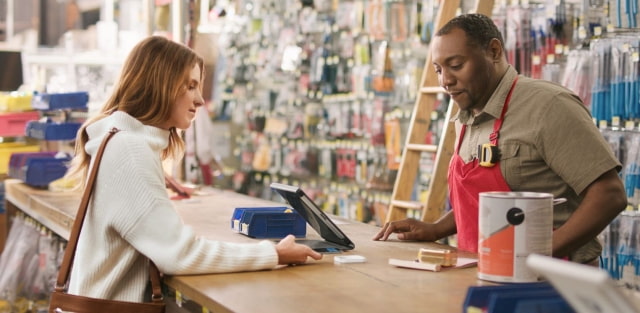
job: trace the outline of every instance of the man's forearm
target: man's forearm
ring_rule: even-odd
[[[565,257],[595,237],[625,208],[627,203],[626,196],[622,183],[613,169],[600,177],[585,190],[583,200],[578,208],[564,225],[554,231],[553,238],[553,255],[557,257]]]

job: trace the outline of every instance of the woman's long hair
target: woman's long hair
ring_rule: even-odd
[[[85,150],[85,145],[89,139],[86,130],[87,126],[110,115],[116,111],[123,111],[135,118],[146,125],[157,126],[168,120],[179,95],[186,92],[190,72],[197,63],[203,71],[203,59],[188,47],[159,36],[151,36],[138,43],[129,54],[124,64],[119,78],[110,97],[97,115],[87,120],[78,131],[75,146],[75,155],[67,176],[72,177],[85,177],[90,161],[90,157]],[[184,144],[177,129],[171,127],[168,146],[162,153],[162,160],[171,157],[178,157],[184,150]],[[204,79],[202,71],[200,80]]]

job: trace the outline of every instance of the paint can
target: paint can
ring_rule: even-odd
[[[538,280],[538,275],[526,266],[526,259],[529,254],[534,253],[551,256],[552,250],[553,216],[553,208],[554,202],[553,195],[549,193],[521,192],[484,192],[479,194],[479,233],[478,256],[478,278],[485,280],[497,282],[534,282]]]

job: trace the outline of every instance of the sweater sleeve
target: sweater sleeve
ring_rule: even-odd
[[[160,159],[149,158],[150,152],[141,145],[132,144],[116,136],[114,140],[118,139],[122,143],[112,145],[103,158],[104,165],[112,170],[104,172],[101,165],[100,179],[104,179],[97,198],[109,199],[109,210],[105,217],[111,220],[109,228],[118,233],[136,250],[151,259],[161,271],[167,274],[196,274],[230,272],[270,269],[277,265],[278,258],[274,243],[267,241],[247,244],[221,242],[197,237],[191,228],[183,224],[167,194]],[[118,197],[108,197],[107,195],[118,195]]]
[[[231,272],[269,269],[276,266],[278,259],[273,242],[265,241],[248,244],[230,243],[210,240],[196,237],[191,228],[182,224],[181,220],[173,208],[169,200],[158,199],[151,204],[151,210],[137,222],[125,238],[134,248],[154,261],[161,271],[167,274],[194,274]]]

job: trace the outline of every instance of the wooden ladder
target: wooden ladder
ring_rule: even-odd
[[[403,219],[407,217],[408,210],[421,210],[421,221],[432,222],[442,216],[447,192],[447,177],[448,165],[454,150],[455,128],[448,121],[457,113],[457,106],[451,101],[449,103],[439,144],[435,145],[424,144],[429,129],[431,117],[439,93],[443,93],[444,89],[438,85],[438,79],[433,66],[430,53],[428,53],[421,79],[421,83],[409,126],[405,143],[386,219],[387,222]],[[410,200],[418,171],[419,161],[423,152],[436,153],[434,166],[425,203]],[[435,20],[434,31],[439,29],[455,16],[460,4],[460,0],[442,0]],[[494,0],[477,0],[475,12],[491,16],[494,4]]]

